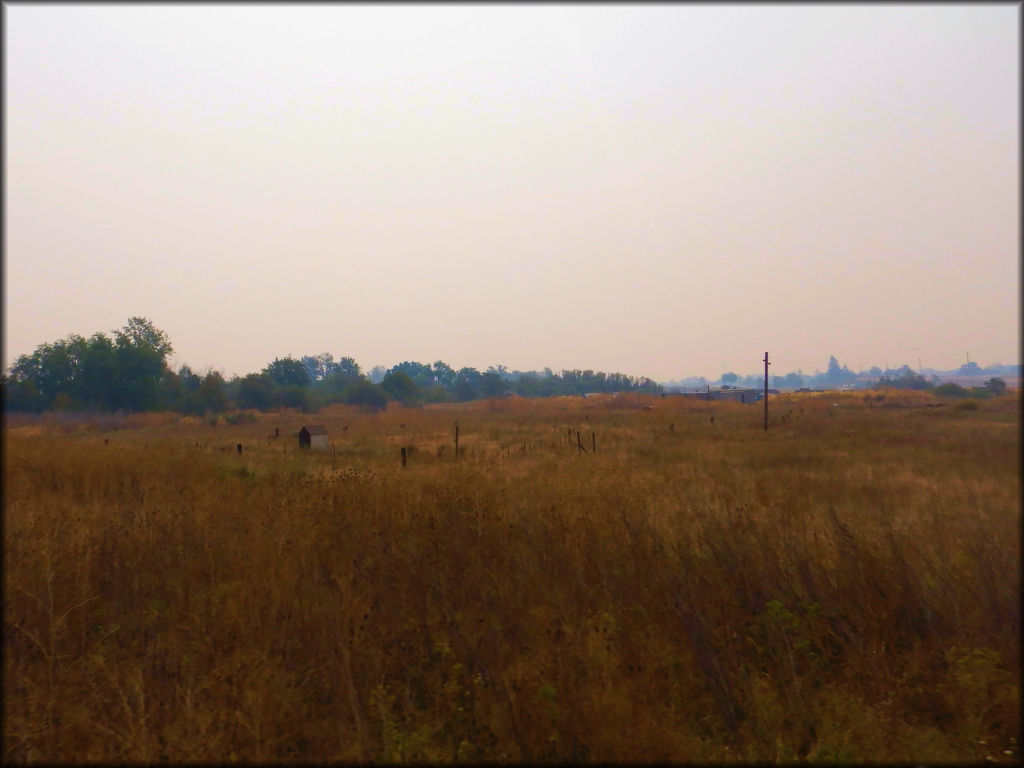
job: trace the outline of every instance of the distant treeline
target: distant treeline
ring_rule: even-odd
[[[856,374],[844,364],[840,365],[835,356],[830,356],[826,371],[808,374],[798,371],[770,377],[771,387],[783,389],[797,389],[803,387],[819,389],[834,389],[847,384],[863,388],[930,389],[941,386],[941,378],[933,372],[916,372],[905,364],[898,368],[882,368],[875,366]],[[764,376],[755,374],[744,376],[731,372],[725,372],[715,382],[702,377],[695,377],[665,383],[667,389],[699,389],[720,384],[730,386],[760,389],[764,387]],[[1020,375],[1020,366],[993,365],[983,368],[974,362],[969,362],[954,372],[958,376],[1005,375]],[[990,379],[990,381],[1002,381],[1002,379]]]
[[[135,317],[111,336],[99,332],[87,339],[74,334],[60,341],[40,345],[31,355],[21,355],[2,378],[4,410],[34,412],[53,410],[141,411],[168,410],[189,414],[217,413],[234,409],[270,410],[285,407],[309,411],[337,402],[383,409],[391,399],[411,406],[443,402],[461,402],[510,394],[531,397],[618,392],[660,393],[661,387],[650,378],[583,370],[512,372],[501,365],[482,372],[469,366],[456,370],[440,360],[430,364],[406,361],[387,369],[377,366],[367,376],[350,356],[334,360],[331,354],[277,358],[259,372],[227,379],[216,371],[196,372],[184,364],[175,372],[167,363],[173,349],[167,335],[145,318]]]

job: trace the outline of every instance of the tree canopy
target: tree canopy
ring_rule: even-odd
[[[289,356],[282,359],[276,359],[263,370],[263,374],[272,380],[278,386],[287,387],[291,386],[304,387],[311,383],[311,378],[306,366],[300,361]]]
[[[381,408],[390,398],[408,405],[448,401],[465,401],[513,393],[527,398],[602,392],[660,392],[660,386],[649,378],[587,370],[512,371],[503,365],[490,366],[483,372],[470,366],[456,369],[439,359],[430,364],[407,360],[386,369],[378,365],[365,375],[352,357],[335,358],[329,353],[276,358],[260,371],[227,380],[216,370],[196,371],[184,363],[174,372],[167,363],[174,350],[167,334],[145,317],[131,317],[122,328],[84,338],[74,334],[56,342],[41,344],[31,355],[21,355],[2,378],[4,409],[22,411],[69,409],[112,411],[172,410],[190,414],[220,413],[231,408],[268,410],[278,408],[311,409],[338,402]]]
[[[145,318],[133,316],[123,328],[113,331],[113,337],[99,332],[87,339],[73,333],[66,339],[40,345],[32,354],[19,356],[5,379],[5,408],[40,412],[54,408],[72,408],[102,410],[148,410],[159,406],[160,383],[171,373],[167,366],[167,359],[174,349],[166,335]]]

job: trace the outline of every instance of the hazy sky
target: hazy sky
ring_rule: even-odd
[[[587,368],[667,379],[759,371],[767,350],[775,373],[826,368],[830,353],[854,369],[884,363],[952,369],[965,361],[1019,363],[1020,193],[1019,5],[625,5],[370,5],[5,5],[5,218],[4,367],[43,342],[120,328],[130,316],[146,316],[170,335],[179,364],[243,375],[278,357],[326,352],[355,358],[365,369],[409,360],[512,369]]]

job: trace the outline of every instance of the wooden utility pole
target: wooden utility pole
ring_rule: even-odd
[[[768,427],[768,368],[769,364],[768,357],[768,352],[766,351],[764,359],[764,430],[767,431]]]

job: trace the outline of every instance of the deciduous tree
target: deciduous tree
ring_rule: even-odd
[[[380,385],[390,397],[404,404],[410,403],[415,397],[418,389],[416,384],[408,374],[401,370],[396,370],[392,369],[384,378]]]
[[[310,377],[308,371],[301,361],[288,357],[281,359],[276,359],[261,372],[279,387],[288,387],[292,386],[305,387],[310,384]]]

